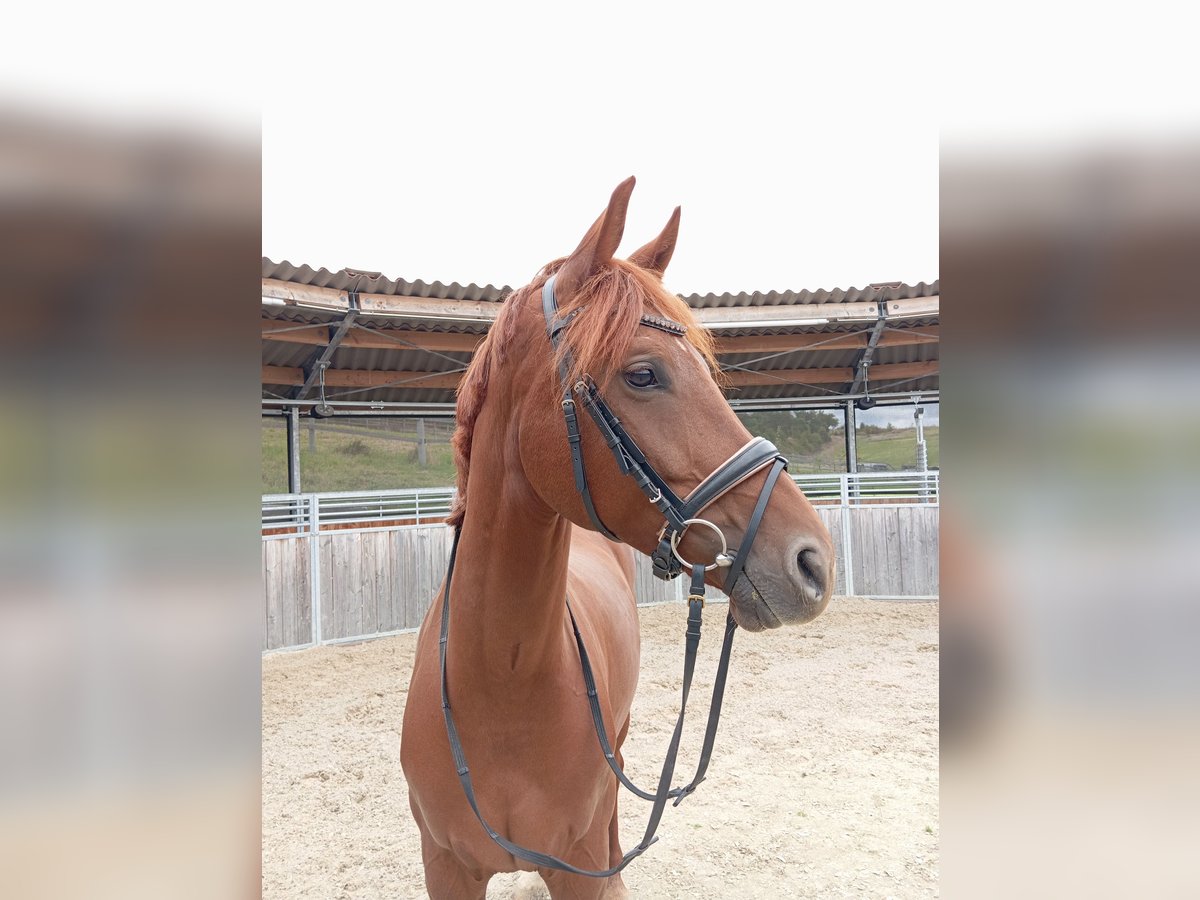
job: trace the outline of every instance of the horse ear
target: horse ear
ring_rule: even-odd
[[[632,176],[619,184],[613,193],[606,209],[589,230],[579,245],[562,266],[556,278],[556,291],[563,300],[570,296],[593,275],[612,260],[623,234],[629,199],[636,179]]]
[[[664,229],[657,237],[630,256],[628,261],[648,271],[654,272],[661,278],[672,257],[677,240],[681,209],[677,206]]]

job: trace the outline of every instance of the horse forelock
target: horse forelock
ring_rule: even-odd
[[[645,314],[650,314],[688,326],[685,339],[697,349],[714,374],[718,372],[714,343],[710,331],[701,327],[692,310],[682,299],[666,290],[658,276],[624,260],[614,259],[611,264],[594,275],[559,308],[562,315],[575,313],[559,351],[559,356],[569,353],[572,364],[571,378],[588,373],[603,387],[622,365]]]

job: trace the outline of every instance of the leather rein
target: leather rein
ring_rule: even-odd
[[[560,355],[560,376],[563,386],[562,404],[576,487],[593,526],[612,541],[620,540],[599,518],[586,478],[577,408],[580,403],[590,414],[623,474],[631,476],[665,520],[652,561],[655,576],[669,581],[688,569],[691,577],[680,710],[655,793],[638,788],[624,773],[608,740],[593,672],[584,642],[568,599],[567,608],[576,642],[595,731],[607,763],[621,783],[635,795],[653,804],[643,839],[614,866],[603,870],[580,869],[554,856],[519,846],[497,833],[480,813],[464,751],[451,710],[446,664],[450,609],[450,589],[461,529],[456,527],[443,594],[439,648],[442,708],[456,772],[471,808],[489,837],[509,854],[538,866],[601,879],[616,874],[657,841],[656,832],[668,799],[676,806],[704,780],[715,741],[736,625],[730,609],[710,704],[709,717],[696,773],[688,784],[671,788],[701,632],[706,572],[716,568],[728,568],[723,589],[728,596],[742,572],[775,484],[788,462],[771,442],[755,436],[684,498],[680,498],[654,468],[604,400],[591,377],[586,374],[570,385],[571,359],[569,349]],[[703,510],[747,478],[770,466],[740,547],[731,551],[718,525],[698,517]],[[679,541],[691,525],[704,525],[719,537],[722,548],[711,564],[686,562],[678,550]],[[559,318],[554,285],[554,275],[542,287],[543,311],[552,348],[557,352],[564,332],[578,310]],[[686,334],[686,326],[649,314],[640,323],[679,336]]]

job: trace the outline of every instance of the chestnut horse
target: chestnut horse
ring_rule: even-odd
[[[683,496],[746,447],[749,436],[718,387],[712,339],[681,300],[664,289],[661,279],[677,240],[678,208],[661,234],[626,260],[616,258],[633,178],[617,187],[607,208],[570,256],[552,263],[508,298],[459,388],[455,442],[459,492],[449,523],[459,529],[446,623],[445,680],[481,816],[505,839],[592,871],[622,863],[617,814],[618,783],[598,745],[567,601],[589,654],[604,724],[619,764],[638,676],[640,650],[632,547],[650,555],[661,543],[664,516],[620,469],[593,420],[580,416],[582,457],[590,492],[577,489],[564,415],[563,371],[573,380],[587,374],[666,484]],[[554,899],[626,896],[620,873],[599,879],[536,864],[514,855],[489,838],[463,792],[443,717],[439,629],[446,597],[442,588],[422,624],[404,717],[401,756],[413,814],[420,830],[427,891],[434,900],[485,897],[488,879],[497,872],[539,871]],[[687,528],[678,546],[681,558],[711,561],[721,548],[716,531],[745,539],[751,518],[763,524],[729,592],[731,618],[748,632],[808,621],[825,609],[833,582],[833,549],[829,534],[795,483],[785,476],[772,486],[760,467],[723,493],[704,514],[717,528]],[[548,335],[542,296],[552,276],[565,337],[557,350]],[[725,573],[716,567],[704,577],[715,587],[725,587]],[[628,547],[609,541],[595,530],[598,519]]]

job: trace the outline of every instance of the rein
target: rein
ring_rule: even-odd
[[[509,854],[543,868],[550,868],[601,879],[618,873],[659,839],[655,835],[668,799],[677,806],[704,780],[716,738],[736,623],[730,608],[710,705],[709,717],[696,773],[687,785],[671,788],[701,632],[706,572],[719,567],[729,568],[722,589],[729,595],[743,569],[774,487],[787,462],[771,442],[755,436],[684,498],[680,498],[657,472],[601,396],[593,380],[585,374],[571,387],[569,350],[561,355],[560,376],[564,386],[562,404],[576,485],[592,524],[611,541],[620,540],[601,520],[595,508],[585,473],[575,395],[592,417],[623,474],[630,475],[666,520],[651,558],[655,575],[664,581],[676,578],[687,566],[691,577],[680,710],[654,794],[639,788],[624,774],[608,739],[590,660],[568,598],[567,607],[577,647],[595,731],[606,761],[622,785],[640,798],[653,803],[643,839],[613,867],[595,871],[578,868],[556,857],[517,845],[497,833],[482,816],[450,704],[446,665],[450,612],[450,589],[461,529],[455,530],[443,595],[439,649],[442,709],[457,775],[470,807],[490,838]],[[771,466],[749,521],[741,547],[730,552],[723,531],[698,514],[748,477]],[[679,552],[677,544],[691,525],[703,525],[716,533],[723,547],[711,564],[686,562]],[[552,348],[557,351],[563,332],[576,313],[559,318],[552,275],[542,287],[543,311]],[[658,317],[643,316],[640,323],[682,337],[687,327]]]

